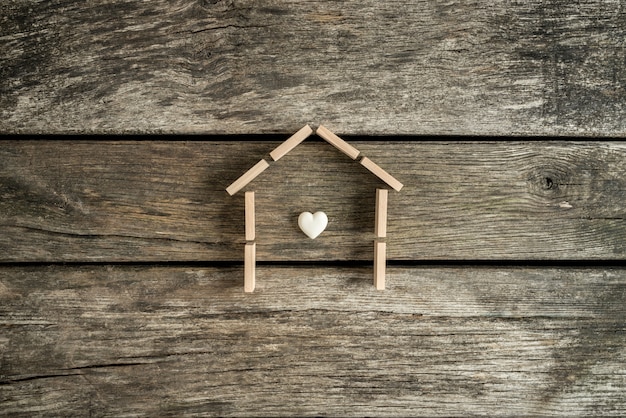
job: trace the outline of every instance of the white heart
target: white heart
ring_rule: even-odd
[[[328,223],[328,219],[326,213],[319,211],[312,215],[310,212],[304,212],[300,214],[298,220],[298,224],[300,228],[309,238],[314,239],[322,233],[325,229]]]

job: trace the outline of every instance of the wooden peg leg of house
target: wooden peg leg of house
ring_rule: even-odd
[[[387,234],[387,213],[388,191],[387,189],[376,189],[376,196],[375,221],[375,234],[376,238],[374,242],[374,286],[379,290],[385,290],[386,259],[386,243],[384,240]]]
[[[247,191],[245,194],[245,209],[244,207],[245,215],[245,238],[247,242],[251,242],[255,240],[256,236],[255,235],[255,191]]]
[[[256,243],[245,243],[244,260],[244,292],[249,293],[254,291],[255,287],[255,281],[256,247]]]
[[[255,287],[256,254],[256,245],[255,240],[256,236],[255,229],[255,191],[247,191],[244,198],[245,238],[247,242],[245,246],[244,257],[244,292],[250,293],[254,291]]]
[[[387,189],[377,189],[376,192],[375,224],[375,234],[376,238],[382,238],[386,237],[387,223],[387,213],[388,191]]]
[[[386,257],[386,242],[376,240],[374,244],[374,285],[377,290],[384,290],[385,288]]]

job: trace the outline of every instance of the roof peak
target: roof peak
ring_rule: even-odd
[[[315,132],[320,137],[346,155],[355,161],[360,157],[360,164],[366,168],[373,174],[386,183],[396,191],[400,191],[404,185],[367,157],[361,155],[360,151],[342,139],[327,128],[320,124]],[[313,129],[307,124],[273,150],[270,155],[273,160],[277,161],[288,153],[313,134]],[[235,194],[243,188],[269,167],[269,163],[264,159],[261,160],[232,183],[226,190],[231,196]]]

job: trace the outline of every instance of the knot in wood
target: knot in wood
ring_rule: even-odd
[[[551,198],[557,197],[564,193],[565,193],[564,186],[570,183],[570,172],[562,167],[540,167],[529,176],[529,187],[533,194]]]
[[[553,189],[554,186],[554,188],[558,187],[558,184],[555,184],[553,179],[551,178],[553,177],[545,177],[544,180],[545,180],[544,185],[544,189],[549,190]]]

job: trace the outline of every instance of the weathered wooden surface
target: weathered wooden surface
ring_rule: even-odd
[[[0,150],[0,261],[242,261],[245,238],[243,191],[231,198],[224,190],[226,186],[275,147],[279,143],[167,142],[3,141]],[[465,259],[508,260],[623,259],[626,253],[626,144],[615,142],[373,143],[360,142],[358,148],[407,185],[399,192],[389,192],[388,255],[391,260]],[[250,185],[256,192],[258,259],[262,261],[325,260],[371,260],[374,235],[375,188],[384,184],[359,165],[320,140],[305,143],[274,164]],[[300,212],[324,210],[330,218],[328,229],[315,241],[308,239],[296,226]]]
[[[370,0],[331,2],[324,0],[302,2],[235,0],[118,0],[102,2],[10,0],[0,5],[0,132],[179,132],[224,133],[294,132],[306,122],[322,123],[339,133],[370,134],[624,135],[626,131],[626,8],[623,0],[486,1]]]
[[[626,414],[626,325],[626,270],[597,268],[390,268],[386,291],[380,293],[371,287],[370,268],[301,268],[295,276],[292,268],[260,267],[256,294],[242,294],[241,268],[87,266],[83,267],[0,267],[0,402],[3,415],[162,416],[218,415],[255,416],[330,415],[334,416],[545,415],[589,416]]]
[[[255,294],[243,294],[243,193],[230,198],[223,189],[304,123],[323,124],[341,135],[509,135],[624,137],[626,133],[626,3],[622,0],[540,1],[391,1],[113,0],[102,2],[8,0],[0,4],[0,133],[125,133],[278,134],[275,142],[243,141],[132,141],[121,138],[65,138],[59,141],[0,140],[0,416],[252,416],[267,415],[400,416],[501,415],[626,416],[626,269],[605,267],[626,257],[626,145],[615,141],[413,142],[390,136],[352,144],[406,185],[389,196],[387,291],[377,292],[372,284],[375,188],[384,186],[365,169],[320,141],[310,140],[274,164],[252,184],[256,193],[258,260],[283,262],[282,267],[260,265]],[[313,242],[297,230],[297,215],[302,211],[325,210],[330,227]],[[580,268],[513,267],[545,260],[591,262]],[[472,261],[473,267],[418,267],[422,260]],[[481,260],[503,264],[498,267],[478,267]],[[303,264],[313,260],[328,262],[326,267]]]

